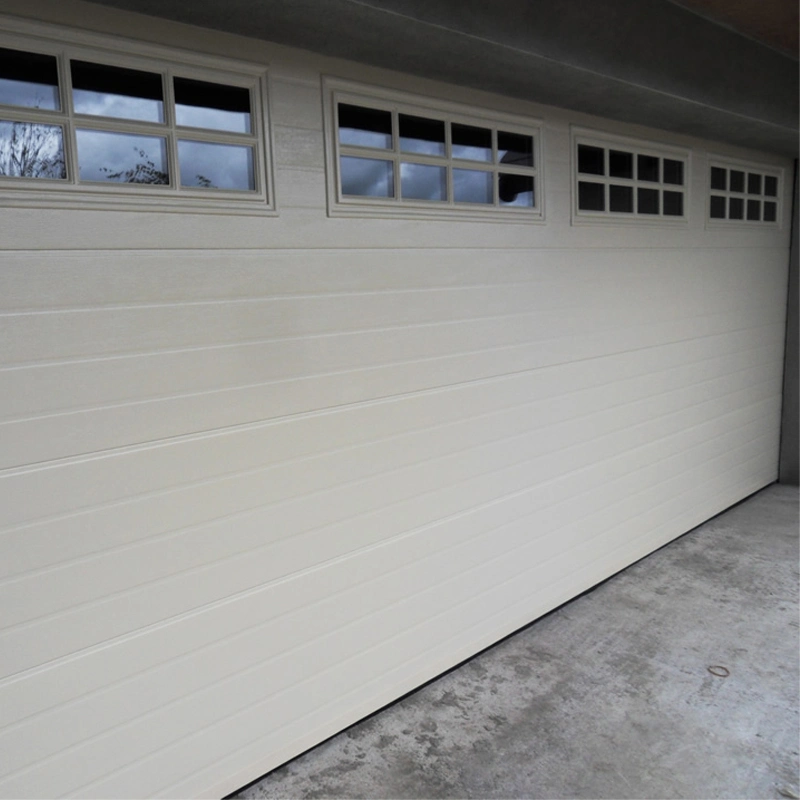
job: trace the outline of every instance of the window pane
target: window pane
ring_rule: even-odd
[[[246,88],[176,77],[174,83],[176,110],[177,125],[245,133],[251,133],[250,91]]]
[[[492,173],[476,170],[453,169],[454,200],[458,202],[488,204],[493,204]]]
[[[710,181],[712,189],[725,191],[727,188],[727,169],[716,167],[711,167]]]
[[[663,214],[667,216],[683,216],[683,192],[664,191],[662,200],[663,204]]]
[[[730,191],[740,192],[744,192],[745,180],[745,175],[743,171],[731,170],[730,173]]]
[[[605,188],[603,184],[585,182],[581,181],[578,186],[579,191],[578,202],[578,207],[581,210],[596,211],[605,211]]]
[[[710,197],[709,212],[710,217],[714,219],[725,219],[726,203],[726,197],[714,195]]]
[[[435,166],[410,163],[401,163],[400,167],[401,185],[401,194],[404,199],[416,199],[436,201],[445,201],[447,197],[446,168]]]
[[[748,173],[747,182],[747,194],[761,194],[761,174]]]
[[[609,150],[609,174],[611,177],[633,179],[633,155],[632,153],[615,150]]]
[[[775,222],[777,218],[777,204],[773,202],[767,201],[763,205],[763,220],[766,222]]]
[[[0,104],[5,104],[54,110],[60,108],[57,65],[56,58],[52,56],[0,48]]]
[[[0,120],[0,175],[12,177],[66,179],[66,173],[63,142],[63,132],[60,126],[26,122],[17,122]]]
[[[76,133],[78,146],[79,178],[83,181],[91,181],[148,184],[169,184],[169,178],[165,139],[160,137],[138,135],[79,129]]]
[[[760,214],[761,204],[759,200],[747,200],[747,221],[760,221]]]
[[[499,164],[534,167],[533,152],[533,138],[530,136],[498,131],[498,160]]]
[[[729,197],[729,208],[728,217],[729,219],[742,220],[744,217],[744,202],[743,198]]]
[[[659,182],[659,158],[652,156],[639,154],[637,158],[637,165],[638,179],[644,181]],[[657,212],[645,212],[648,213],[658,213]]]
[[[343,156],[340,160],[342,195],[380,197],[394,197],[393,165],[390,161]]]
[[[637,209],[639,214],[659,214],[659,191],[652,189],[648,189],[638,188],[637,193],[638,207]]]
[[[578,145],[578,170],[580,173],[601,175],[605,175],[604,158],[605,149],[586,145]]]
[[[501,206],[535,207],[535,194],[534,177],[529,175],[499,173],[499,198]]]
[[[178,157],[180,168],[181,186],[214,189],[243,190],[255,190],[253,148],[246,146],[183,140],[178,140]]]
[[[437,156],[445,156],[445,125],[443,121],[400,114],[399,121],[400,148],[403,152],[420,153]]]
[[[629,186],[623,186],[611,185],[609,188],[609,206],[611,212],[629,213],[633,213],[633,189]]]
[[[764,176],[764,194],[768,196],[775,197],[777,196],[777,186],[778,184],[777,177],[771,176]]]
[[[676,185],[683,185],[684,181],[683,174],[683,162],[670,159],[663,159],[663,182],[666,183]]]
[[[488,162],[492,161],[492,145],[491,130],[482,128],[453,123],[451,128],[452,140],[452,157],[476,161]]]
[[[159,122],[163,122],[163,93],[161,75],[153,73],[80,61],[71,61],[74,109],[76,113]]]
[[[392,137],[391,112],[340,103],[338,107],[339,131],[339,140],[341,144],[388,149],[392,148]]]

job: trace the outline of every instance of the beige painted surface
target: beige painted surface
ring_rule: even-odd
[[[278,217],[0,208],[0,516],[0,796],[207,796],[224,795],[563,602],[776,478],[788,229],[705,228],[706,152],[782,164],[769,157],[543,108],[173,25],[153,26],[104,9],[93,26],[269,64]],[[546,224],[327,218],[320,78],[325,73],[544,120]],[[569,127],[573,123],[692,149],[688,226],[570,225]],[[19,10],[66,22],[87,19],[85,6],[21,3]]]

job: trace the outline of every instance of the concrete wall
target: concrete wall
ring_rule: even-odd
[[[795,165],[795,175],[792,241],[790,255],[788,300],[787,305],[787,323],[781,441],[779,482],[797,485],[800,481],[800,435],[798,428],[800,413],[798,405],[798,385],[800,381],[798,374],[798,342],[800,327],[800,321],[798,313],[798,296],[800,292],[800,283],[798,277],[798,237],[800,233],[800,205],[798,201],[798,177],[796,160]]]

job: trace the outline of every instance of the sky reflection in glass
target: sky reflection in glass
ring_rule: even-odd
[[[159,137],[101,131],[77,129],[76,133],[78,149],[79,175],[81,181],[132,183],[159,185],[169,184],[166,139]]]
[[[477,127],[453,123],[451,128],[452,142],[452,158],[486,162],[492,162],[492,135],[491,130]]]
[[[440,156],[445,156],[445,125],[443,121],[401,114],[399,120],[400,149],[404,152]]]
[[[175,77],[174,82],[176,119],[177,125],[243,133],[251,133],[250,92],[245,88]]]
[[[341,171],[342,195],[381,197],[394,197],[393,167],[390,161],[343,156],[340,160]]]
[[[183,140],[178,141],[178,154],[181,185],[187,187],[210,188],[246,191],[255,190],[253,148],[246,146]]]
[[[392,148],[392,135],[391,112],[341,103],[338,106],[339,128],[339,140],[341,144],[388,149]]]
[[[401,163],[400,168],[402,198],[407,199],[413,199],[437,201],[445,201],[447,197],[447,187],[446,168],[442,167],[411,163]]]
[[[157,122],[164,122],[162,83],[158,74],[79,61],[71,61],[74,112],[81,114]]]
[[[10,177],[65,179],[66,175],[63,141],[63,132],[60,126],[37,123],[0,120],[0,175]]]
[[[457,169],[453,169],[454,200],[458,202],[484,204],[493,204],[492,180],[494,174],[486,171]]]
[[[4,104],[52,110],[60,109],[57,65],[56,58],[52,56],[0,48],[0,104]],[[19,79],[24,74],[25,80]]]

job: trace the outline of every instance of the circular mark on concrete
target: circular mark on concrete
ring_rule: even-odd
[[[723,678],[727,678],[730,674],[729,669],[723,666],[716,665],[714,666],[710,666],[707,668],[709,673],[717,677]]]

